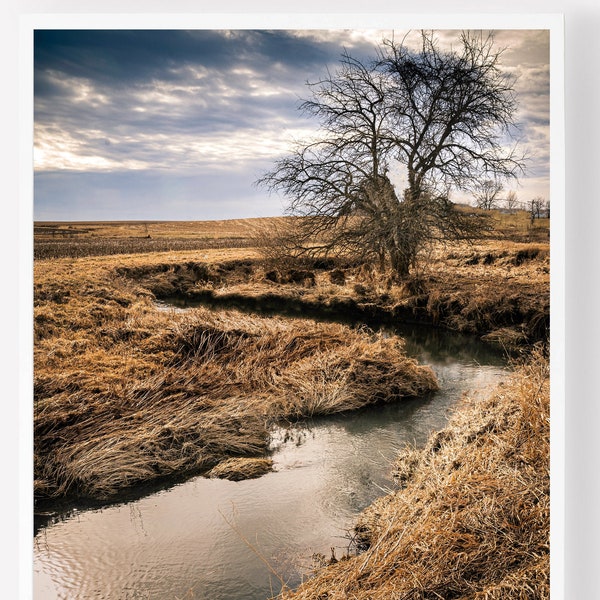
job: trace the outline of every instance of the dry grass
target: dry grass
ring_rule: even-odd
[[[281,600],[363,599],[368,600],[481,599],[549,599],[549,368],[547,359],[538,351],[526,366],[519,368],[511,382],[501,387],[485,401],[464,401],[446,429],[432,436],[424,449],[407,448],[398,459],[398,479],[401,489],[381,498],[364,512],[357,528],[367,549],[356,556],[348,557],[320,570],[295,592],[283,591]]]
[[[201,308],[191,313],[157,310],[154,299],[174,294],[208,298],[216,307],[239,304],[241,308],[310,311],[320,315],[412,319],[476,334],[517,349],[547,339],[549,316],[549,253],[547,220],[530,225],[526,213],[496,214],[496,237],[471,246],[435,247],[411,279],[398,286],[391,277],[366,266],[338,263],[317,265],[263,264],[258,251],[245,246],[267,222],[55,224],[36,224],[36,249],[51,256],[50,245],[58,240],[67,256],[81,255],[85,244],[106,256],[41,260],[35,262],[35,424],[35,490],[38,498],[77,497],[111,498],[123,488],[174,475],[198,472],[233,478],[257,476],[272,466],[267,455],[269,426],[279,420],[353,409],[368,403],[395,401],[437,387],[432,372],[407,359],[400,342],[335,324],[318,324],[309,320],[252,317],[238,312],[213,313]],[[285,590],[281,599],[535,599],[546,600],[549,595],[548,362],[537,350],[528,364],[518,369],[513,380],[484,401],[465,401],[445,430],[434,435],[424,449],[406,448],[396,464],[399,490],[377,501],[362,516],[357,527],[363,550],[321,570],[295,593]],[[172,240],[181,240],[189,249],[176,251]]]
[[[494,231],[490,238],[475,245],[438,246],[423,258],[420,269],[402,285],[395,284],[390,276],[362,266],[324,261],[322,266],[267,263],[258,260],[262,253],[247,245],[268,234],[269,229],[289,222],[289,218],[189,222],[36,223],[36,256],[45,252],[44,245],[60,238],[66,254],[72,256],[88,253],[82,242],[95,244],[94,253],[137,252],[139,261],[122,254],[114,257],[114,265],[124,265],[123,274],[138,281],[158,297],[177,294],[192,296],[208,292],[215,306],[236,306],[253,309],[285,307],[306,313],[318,313],[323,308],[333,316],[343,313],[367,320],[371,315],[378,319],[423,321],[465,333],[477,334],[511,349],[547,339],[549,324],[549,219],[536,219],[533,226],[525,210],[510,214],[493,210]],[[242,269],[223,269],[235,261],[246,262]],[[211,268],[197,269],[198,264],[214,263]],[[202,275],[202,270],[211,272],[207,278]],[[152,240],[142,239],[148,232]]]
[[[35,421],[34,425],[36,494],[47,497],[80,496],[106,498],[131,485],[180,473],[205,471],[228,457],[264,457],[267,450],[269,426],[279,420],[350,410],[374,402],[389,402],[424,393],[437,387],[432,371],[406,358],[401,342],[334,324],[322,324],[301,320],[267,319],[231,312],[213,313],[202,308],[187,314],[158,310],[149,291],[117,273],[119,267],[153,263],[148,257],[137,257],[44,261],[35,264]]]
[[[439,250],[421,276],[426,296],[409,299],[409,303],[427,302],[425,308],[434,321],[461,332],[497,336],[507,343],[514,339],[531,344],[548,339],[550,310],[549,301],[549,244],[531,244],[503,241],[489,241],[484,243],[445,250]]]
[[[364,321],[421,321],[461,332],[483,336],[511,349],[547,340],[549,327],[549,244],[489,240],[476,244],[458,244],[451,247],[439,246],[431,251],[419,270],[409,280],[399,284],[387,273],[362,265],[325,261],[312,266],[272,265],[252,258],[248,249],[246,257],[208,264],[202,261],[159,261],[157,253],[153,262],[122,267],[118,270],[124,277],[134,280],[160,298],[179,295],[192,299],[200,299],[216,307],[235,307],[249,310],[307,314],[324,317],[351,318]],[[237,256],[245,256],[240,249]]]
[[[386,401],[422,393],[433,386],[432,378],[403,359],[402,349],[391,342],[333,325],[251,318],[238,313],[219,316],[201,310],[194,316],[156,311],[153,298],[179,293],[191,296],[207,294],[216,306],[226,305],[338,317],[412,319],[486,336],[508,346],[518,347],[547,337],[549,310],[548,245],[489,240],[473,246],[439,247],[430,257],[426,269],[401,286],[393,283],[386,275],[365,267],[332,264],[310,271],[294,269],[280,270],[261,263],[254,249],[221,249],[35,261],[35,468],[37,493],[49,496],[76,495],[109,496],[122,487],[184,471],[207,470],[226,457],[264,455],[269,423],[279,418],[293,418],[355,408],[371,401]]]
[[[221,462],[210,470],[207,474],[210,477],[225,479],[236,481],[258,477],[273,470],[273,461],[268,458],[230,458]]]

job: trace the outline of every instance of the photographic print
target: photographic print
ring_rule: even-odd
[[[552,25],[500,27],[410,27],[396,14],[384,28],[316,23],[313,27],[187,26],[43,27],[32,30],[33,124],[33,599],[86,599],[218,600],[550,598],[550,258],[552,215],[562,215],[563,197],[551,193],[553,176],[563,168],[550,160],[551,118],[551,45],[563,32]]]

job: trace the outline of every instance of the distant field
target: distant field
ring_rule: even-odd
[[[513,212],[507,212],[500,210],[485,211],[481,209],[474,208],[464,205],[459,205],[459,209],[470,212],[482,214],[490,214],[493,219],[494,237],[498,239],[507,239],[514,242],[526,243],[531,242],[547,242],[549,238],[550,218],[536,218],[532,223],[529,211],[517,210]]]
[[[34,223],[34,259],[112,255],[117,254],[135,254],[153,252],[206,250],[211,249],[244,248],[255,246],[257,237],[267,226],[288,221],[294,217],[271,217],[267,218],[238,219],[209,221],[117,221],[95,222],[61,222],[39,221]],[[536,219],[532,225],[528,212],[520,211],[511,214],[493,210],[495,237],[521,243],[549,241],[549,219]],[[463,210],[478,212],[479,210],[464,206]]]
[[[119,221],[61,222],[39,221],[34,223],[34,233],[36,237],[45,238],[87,238],[102,237],[125,238],[144,238],[149,235],[153,238],[203,238],[207,239],[248,237],[267,222],[282,218],[274,217],[272,218],[260,218],[202,221]]]
[[[267,223],[285,220],[284,216],[269,218],[239,219],[212,221],[118,221],[96,222],[34,222],[34,258],[39,259],[69,257],[75,257],[172,251],[229,248],[242,248],[254,245],[254,238]]]

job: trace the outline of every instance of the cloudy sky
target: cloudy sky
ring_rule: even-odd
[[[374,55],[376,45],[385,37],[401,38],[406,32],[377,30],[146,30],[36,30],[34,36],[34,218],[38,220],[197,220],[281,215],[284,201],[252,185],[294,141],[311,135],[317,125],[297,111],[300,100],[309,97],[306,83],[335,68],[344,49],[363,60]],[[549,200],[549,33],[543,30],[496,31],[496,45],[506,48],[502,65],[518,77],[520,142],[530,157],[528,173],[515,189],[522,202],[539,195]],[[443,44],[456,42],[459,31],[438,32]]]

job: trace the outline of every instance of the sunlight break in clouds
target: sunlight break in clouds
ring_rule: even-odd
[[[169,73],[176,80],[156,79],[131,88],[116,89],[110,97],[92,81],[76,79],[68,92],[71,108],[104,121],[103,130],[87,129],[83,120],[76,129],[74,124],[68,125],[73,115],[64,115],[64,127],[38,125],[35,136],[34,159],[36,171],[135,169],[198,169],[208,165],[234,170],[243,168],[248,162],[265,157],[274,159],[287,151],[289,140],[303,137],[312,132],[314,124],[301,128],[302,120],[291,114],[288,118],[279,113],[260,114],[260,107],[247,107],[248,99],[294,97],[288,86],[268,83],[261,72],[247,68],[234,68],[224,73],[211,73],[205,68],[188,68]],[[245,123],[244,109],[248,115],[254,110],[259,111],[253,122]],[[136,114],[148,115],[148,121],[140,121]],[[39,103],[40,113],[50,109]],[[120,114],[124,106],[130,114]],[[64,86],[64,82],[56,81],[57,86]],[[58,78],[53,72],[49,77]]]
[[[77,132],[75,137],[67,132],[47,132],[42,129],[36,132],[37,143],[34,148],[34,161],[37,171],[78,171],[82,172],[132,170],[169,170],[173,172],[200,170],[207,167],[230,172],[261,159],[274,160],[289,150],[291,139],[307,138],[308,130],[289,128],[275,119],[269,130],[264,130],[259,137],[255,130],[234,130],[226,134],[218,133],[197,137],[181,133],[141,133],[136,136],[122,136],[118,139],[102,137],[98,131]]]

